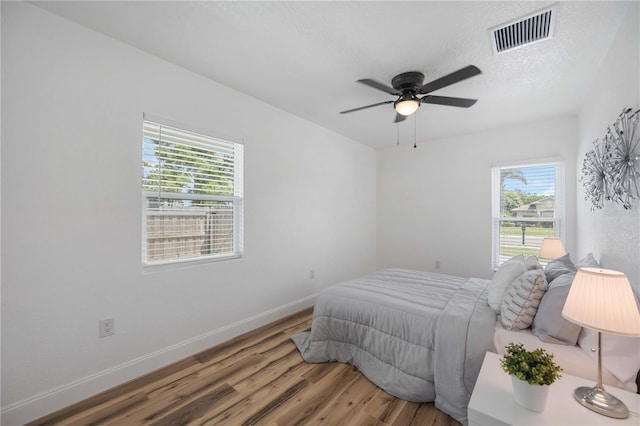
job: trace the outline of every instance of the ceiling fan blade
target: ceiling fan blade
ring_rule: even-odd
[[[401,94],[402,93],[384,84],[372,79],[360,79],[362,80],[357,80],[357,82],[368,86],[385,92],[392,95],[400,96]]]
[[[369,108],[374,107],[381,105],[393,103],[394,101],[390,100],[392,101],[386,101],[378,103],[360,107],[348,110],[342,111],[341,110],[340,114],[344,114],[353,112]]]
[[[477,75],[481,73],[480,69],[472,65],[466,67],[435,80],[421,86],[417,93],[426,94],[434,91]]]
[[[468,108],[475,104],[478,101],[475,99],[462,98],[452,97],[447,97],[428,95],[421,98],[421,102],[424,103],[436,104],[441,105],[459,107]]]
[[[402,121],[406,120],[407,117],[398,113],[396,113],[396,117],[395,118],[394,123],[402,122]]]

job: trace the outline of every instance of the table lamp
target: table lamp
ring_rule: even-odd
[[[602,356],[601,349],[602,341],[601,332],[626,336],[640,336],[640,316],[634,295],[629,282],[625,274],[617,271],[597,268],[580,268],[577,273],[572,283],[561,315],[568,320],[587,328],[597,331],[598,346],[597,351],[598,367],[597,384],[593,387],[580,387],[575,389],[574,396],[578,402],[589,409],[606,416],[622,419],[629,416],[629,412],[624,403],[604,389],[602,382]]]
[[[566,252],[560,239],[561,238],[544,238],[541,245],[538,257],[548,259],[556,259],[565,256]]]

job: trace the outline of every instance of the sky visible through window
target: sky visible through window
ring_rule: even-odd
[[[507,190],[520,190],[525,193],[529,194],[546,195],[554,195],[555,191],[555,165],[541,165],[539,166],[534,166],[518,167],[513,169],[521,170],[526,180],[526,184],[520,180],[514,179],[504,179],[504,188]]]

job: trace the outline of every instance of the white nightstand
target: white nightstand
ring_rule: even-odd
[[[469,426],[520,425],[631,425],[639,426],[640,422],[640,395],[627,391],[605,385],[606,390],[614,395],[624,402],[629,409],[631,415],[625,419],[614,419],[593,412],[579,404],[573,396],[574,388],[581,386],[595,386],[589,380],[562,373],[562,378],[552,384],[549,390],[547,403],[544,412],[538,413],[526,409],[516,403],[513,397],[511,379],[509,375],[502,370],[499,364],[500,355],[487,352],[468,407],[468,414]]]

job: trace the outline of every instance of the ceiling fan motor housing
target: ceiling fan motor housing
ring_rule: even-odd
[[[419,88],[423,85],[424,79],[424,74],[420,72],[414,71],[399,74],[392,79],[392,86],[394,89],[404,93],[406,91],[417,92]]]

